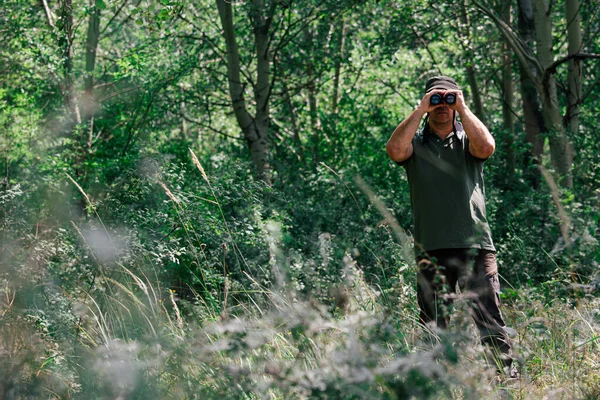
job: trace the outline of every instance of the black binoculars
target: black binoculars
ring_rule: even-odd
[[[448,104],[454,104],[456,101],[456,95],[453,93],[448,93],[444,96],[440,95],[442,94],[434,93],[430,98],[430,104],[433,105],[438,105],[444,102]]]

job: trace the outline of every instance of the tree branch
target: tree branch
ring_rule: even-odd
[[[562,64],[567,62],[572,59],[577,59],[581,60],[586,59],[600,59],[600,54],[588,53],[573,53],[555,61],[547,68],[543,76],[542,85],[547,88],[547,83],[551,77],[555,74],[558,67]]]
[[[230,135],[213,127],[209,124],[208,125],[204,123],[200,120],[195,119],[183,113],[175,112],[174,113],[183,119],[188,122],[208,129],[220,135],[237,140],[245,140],[245,138],[243,137]],[[172,109],[171,112],[173,112]]]
[[[438,71],[438,72],[441,76],[443,74],[435,57],[431,51],[428,44],[425,40],[418,32],[415,27],[411,25],[412,30],[414,34],[421,42],[427,52],[431,58],[434,66]]]
[[[544,80],[546,80],[546,75],[551,75],[555,73],[558,66],[569,61],[569,60],[574,59],[580,60],[587,59],[600,59],[600,54],[590,53],[573,53],[555,61],[545,70]]]
[[[542,83],[539,78],[534,75],[530,70],[529,65],[533,65],[540,75],[543,75],[544,70],[536,58],[531,55],[519,36],[514,31],[511,27],[499,18],[488,8],[477,1],[473,0],[473,4],[485,15],[489,17],[493,21],[507,41],[507,42],[516,54],[524,70],[533,84],[535,85],[537,90],[541,93],[542,89]]]
[[[586,91],[586,92],[582,94],[580,99],[579,102],[580,104],[584,102],[587,97],[592,93],[593,93],[595,86],[600,82],[600,78],[598,78],[592,83]],[[599,76],[597,73],[599,65],[598,65],[596,69],[596,72],[590,74],[590,76]]]
[[[103,35],[106,30],[117,16],[118,16],[125,6],[127,4],[128,0],[123,0],[123,2],[119,8],[105,26],[100,32],[99,36]],[[44,2],[47,0],[43,0]]]
[[[54,21],[55,17],[48,5],[47,0],[41,0],[43,5],[44,9],[47,19],[48,23],[50,27],[54,28],[56,27]]]

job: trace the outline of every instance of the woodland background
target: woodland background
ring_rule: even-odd
[[[599,304],[600,144],[597,121],[600,110],[600,4],[591,1],[557,0],[360,1],[356,0],[85,0],[4,0],[0,8],[0,163],[2,170],[0,193],[0,393],[3,398],[93,399],[287,399],[532,398],[596,399],[600,397],[600,317]],[[498,386],[460,298],[451,330],[429,333],[417,324],[409,193],[404,171],[387,157],[384,145],[397,124],[418,105],[427,77],[439,74],[455,76],[470,106],[496,137],[496,153],[486,164],[488,214],[498,252],[505,316],[512,328],[523,380]]]

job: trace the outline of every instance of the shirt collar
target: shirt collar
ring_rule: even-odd
[[[455,131],[457,136],[459,140],[462,140],[465,135],[464,129],[461,123],[460,122],[456,122],[455,125]],[[453,132],[447,137],[449,137],[455,133]]]

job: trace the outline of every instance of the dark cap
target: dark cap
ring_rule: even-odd
[[[455,80],[449,77],[445,76],[435,76],[427,80],[426,87],[426,93],[435,90],[460,90]]]

